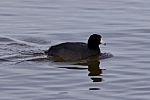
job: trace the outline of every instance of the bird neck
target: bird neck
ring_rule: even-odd
[[[93,50],[97,51],[100,55],[100,49],[98,45],[92,45],[88,44],[88,48],[92,50]]]

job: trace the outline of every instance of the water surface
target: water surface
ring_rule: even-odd
[[[2,0],[0,3],[0,91],[0,99],[3,100],[100,100],[98,99],[107,100],[149,100],[150,88],[150,75],[149,71],[150,47],[150,28],[149,30],[150,24],[150,6],[149,8],[150,1],[146,0],[127,0],[123,1],[119,0],[104,0],[106,1],[98,0],[56,0],[52,1],[48,0]],[[44,51],[48,49],[52,45],[68,41],[77,42],[75,41],[83,42],[87,42],[88,37],[94,33],[101,34],[107,43],[107,46],[101,46],[102,52],[108,52],[113,53],[114,57],[102,60],[93,67],[78,65],[72,65],[65,63],[57,63],[45,59]]]

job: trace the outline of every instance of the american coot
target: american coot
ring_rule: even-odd
[[[102,36],[97,34],[94,34],[90,36],[88,40],[88,43],[76,42],[67,42],[56,45],[50,47],[48,51],[47,50],[48,56],[49,58],[53,58],[56,61],[77,61],[90,58],[90,57],[97,56],[101,55],[101,51],[100,50],[99,45],[102,44],[106,45],[107,44],[102,41]]]

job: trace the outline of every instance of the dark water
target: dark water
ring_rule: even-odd
[[[101,100],[149,100],[150,96],[150,57],[150,1],[148,0],[75,0],[1,0],[0,5],[0,92],[0,99],[3,100]],[[95,68],[93,75],[92,70],[89,66],[63,64],[65,63],[57,63],[44,59],[47,57],[42,53],[52,45],[63,42],[70,41],[75,41],[86,42],[91,33],[98,33],[103,36],[108,45],[106,46],[101,46],[102,52],[108,52],[113,53],[114,57],[100,61],[99,68]]]

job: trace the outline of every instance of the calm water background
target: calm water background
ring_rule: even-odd
[[[150,96],[150,44],[150,0],[1,0],[0,3],[0,100],[101,100],[149,100]],[[100,61],[100,68],[106,70],[102,70],[102,74],[98,76],[94,76],[94,78],[100,79],[99,82],[93,82],[93,77],[88,75],[89,73],[86,66],[63,64],[45,60],[46,56],[42,53],[52,45],[63,42],[70,41],[77,41],[86,42],[91,33],[98,33],[102,35],[107,43],[107,46],[101,46],[102,52],[108,52],[113,53],[114,57]],[[72,68],[79,68],[78,70]],[[66,68],[59,68],[64,67]]]

